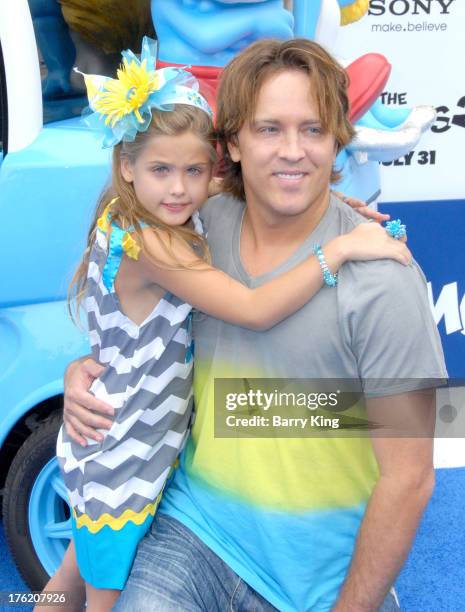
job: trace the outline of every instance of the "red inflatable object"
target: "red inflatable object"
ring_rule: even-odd
[[[370,53],[360,57],[349,65],[346,69],[349,76],[349,83],[348,92],[350,104],[350,118],[353,124],[370,108],[382,92],[387,81],[392,67],[383,55],[374,53]]]
[[[349,65],[346,69],[349,76],[349,83],[348,92],[350,104],[350,119],[354,123],[369,109],[382,92],[390,74],[391,66],[383,55],[375,53],[370,53],[360,57]],[[222,70],[220,67],[200,66],[184,66],[157,61],[157,68],[172,66],[185,67],[199,80],[200,90],[211,106],[214,112],[216,111],[216,91]]]

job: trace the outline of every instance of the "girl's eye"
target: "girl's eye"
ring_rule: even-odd
[[[309,126],[307,129],[310,134],[314,135],[318,135],[322,133],[322,128],[319,126]]]
[[[196,176],[201,174],[202,173],[202,169],[198,167],[189,167],[188,169],[187,167],[187,172],[189,175]]]
[[[152,168],[152,172],[157,174],[161,174],[161,175],[166,173],[170,170],[169,169],[167,166],[156,166]]]

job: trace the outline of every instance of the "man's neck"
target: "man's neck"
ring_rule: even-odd
[[[267,273],[286,261],[301,245],[315,229],[324,215],[329,205],[329,191],[302,214],[293,216],[285,215],[274,215],[253,206],[246,205],[241,233],[240,248],[241,260],[248,274],[254,277]]]

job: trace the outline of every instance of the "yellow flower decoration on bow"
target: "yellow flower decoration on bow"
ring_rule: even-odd
[[[131,258],[136,260],[139,258],[139,254],[141,249],[137,242],[134,240],[129,232],[126,232],[123,238],[122,243],[122,247],[127,256]]]
[[[147,70],[147,60],[145,59],[139,64],[133,59],[130,63],[125,57],[121,66],[117,71],[117,79],[110,79],[105,83],[104,88],[95,102],[95,110],[106,116],[105,124],[114,127],[124,116],[134,113],[139,123],[143,123],[143,119],[139,111],[150,95],[159,88],[159,79],[156,72]]]
[[[199,86],[193,75],[183,68],[170,66],[157,69],[157,42],[145,36],[142,41],[140,58],[129,49],[122,52],[123,59],[116,78],[80,73],[85,81],[91,113],[86,113],[84,121],[91,129],[101,132],[103,137],[102,148],[112,147],[121,142],[133,142],[139,133],[147,130],[152,120],[152,110],[171,111],[174,104],[186,104],[199,108],[212,117],[212,111],[207,102],[197,91]]]

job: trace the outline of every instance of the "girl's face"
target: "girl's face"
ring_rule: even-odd
[[[134,163],[124,158],[121,163],[121,173],[126,182],[132,182],[138,200],[147,210],[167,225],[176,226],[185,224],[196,210],[205,202],[208,196],[208,185],[212,175],[212,164],[208,145],[192,132],[188,131],[176,136],[155,135],[148,141]]]

